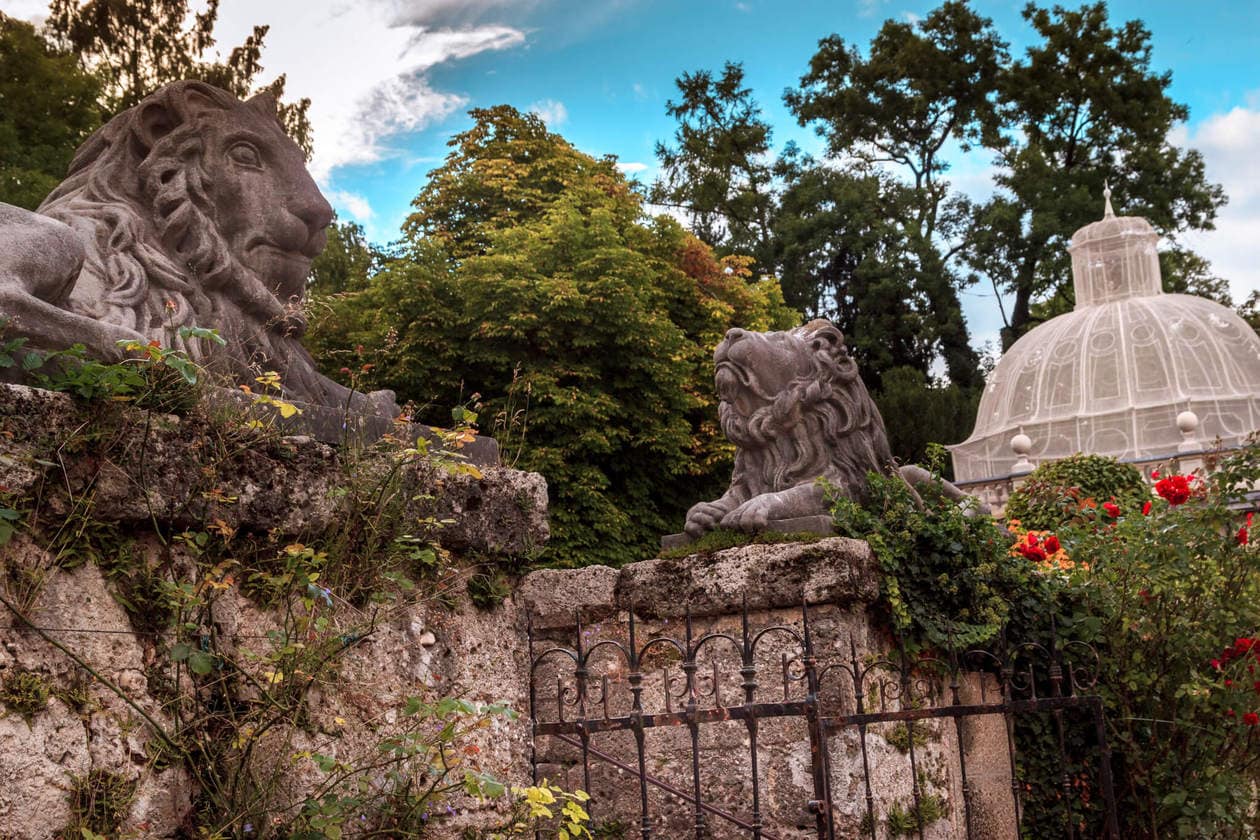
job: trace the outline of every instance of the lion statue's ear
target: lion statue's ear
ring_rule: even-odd
[[[224,110],[227,93],[201,82],[181,82],[166,86],[137,105],[137,116],[134,122],[134,139],[142,158],[159,141],[180,126],[208,112]]]
[[[276,98],[270,91],[265,90],[257,94],[246,100],[246,104],[250,107],[265,115],[273,117],[277,117],[278,113],[278,102]]]

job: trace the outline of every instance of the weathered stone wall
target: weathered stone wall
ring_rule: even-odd
[[[632,611],[640,645],[653,638],[682,638],[689,608],[695,634],[724,633],[739,639],[744,606],[753,629],[780,624],[802,632],[802,604],[807,604],[820,669],[856,658],[865,664],[891,652],[891,639],[871,613],[879,592],[876,566],[864,543],[837,538],[811,543],[755,545],[680,559],[656,559],[624,567],[534,571],[493,610],[473,607],[464,591],[469,569],[526,555],[546,541],[546,488],[540,476],[494,467],[463,474],[407,463],[402,517],[451,552],[448,573],[421,596],[385,604],[330,604],[333,620],[368,630],[347,639],[333,676],[311,686],[300,718],[260,735],[249,766],[270,797],[265,812],[282,821],[326,778],[305,755],[316,752],[352,764],[368,762],[402,725],[399,709],[411,695],[506,703],[521,712],[519,719],[498,718],[470,738],[469,765],[517,783],[529,779],[529,651],[574,644],[579,615],[585,647],[605,638],[625,643]],[[120,831],[135,837],[172,837],[189,826],[199,791],[189,768],[162,759],[157,727],[170,731],[172,686],[171,637],[138,623],[108,565],[84,558],[68,563],[22,529],[0,551],[0,591],[21,613],[0,605],[0,681],[17,671],[37,674],[53,690],[46,706],[25,717],[0,701],[0,838],[19,840],[54,837],[73,820],[72,788],[94,770],[104,770],[136,786]],[[87,408],[65,396],[21,387],[0,387],[0,506],[39,509],[43,528],[108,526],[126,533],[138,562],[198,575],[194,547],[168,537],[180,528],[220,528],[282,543],[341,526],[346,481],[390,467],[365,458],[349,468],[339,452],[304,436],[258,436],[226,445],[198,421],[125,409]],[[812,838],[810,741],[804,719],[787,717],[758,724],[762,823],[773,837]],[[264,657],[286,619],[284,609],[265,608],[223,578],[201,636],[265,687]],[[963,728],[977,837],[1011,836],[1010,781],[1001,718],[970,719]],[[746,725],[728,721],[700,727],[699,752],[705,800],[747,821],[751,818],[751,753]],[[957,733],[951,720],[921,723],[913,740],[922,794],[938,797],[945,812],[923,832],[935,840],[964,836]],[[907,731],[891,723],[870,726],[866,756],[879,837],[889,836],[888,813],[912,805]],[[827,737],[837,829],[845,836],[862,829],[868,803],[858,731],[844,726]],[[605,762],[594,761],[590,778],[595,823],[636,836],[640,805],[637,779]],[[799,645],[791,636],[770,633],[758,647],[758,702],[784,698],[783,660],[789,660],[786,697],[801,697]],[[648,733],[648,773],[690,791],[691,741],[685,726]],[[677,660],[661,642],[644,672],[644,704],[684,703]],[[576,748],[545,737],[537,742],[540,773],[570,790],[587,785]],[[709,702],[742,703],[738,663],[716,646],[699,678]],[[693,836],[694,811],[688,802],[653,788],[649,805],[658,838]],[[464,827],[487,827],[503,820],[502,806],[464,798],[440,816],[434,837],[456,837]],[[596,682],[607,676],[609,714],[623,713],[630,704],[626,669],[608,646],[592,663]],[[824,677],[820,697],[833,714],[853,712],[852,686],[834,668]],[[555,720],[555,661],[538,672],[538,720]],[[595,736],[594,746],[633,767],[637,754],[626,732]],[[746,836],[709,817],[713,838]],[[982,688],[975,677],[963,687],[965,703]],[[887,709],[917,703],[885,697]]]
[[[345,482],[396,466],[390,459],[356,461],[353,477],[336,450],[303,436],[256,435],[222,445],[226,427],[207,428],[204,422],[110,406],[86,407],[64,395],[16,386],[0,386],[0,506],[38,515],[42,537],[66,528],[109,528],[128,541],[131,563],[183,570],[189,582],[206,581],[194,564],[193,547],[170,537],[182,529],[218,528],[283,545],[302,536],[336,531],[343,518]],[[271,798],[262,810],[281,821],[327,778],[302,753],[321,753],[353,765],[377,762],[382,741],[401,729],[400,709],[411,695],[432,699],[450,696],[523,708],[526,648],[510,605],[491,610],[473,608],[465,592],[469,556],[481,567],[531,552],[547,540],[547,486],[540,476],[498,467],[455,473],[408,462],[400,482],[406,531],[426,534],[450,553],[447,569],[414,597],[384,603],[346,603],[332,591],[327,613],[336,625],[356,628],[330,677],[313,684],[295,720],[260,735],[248,770]],[[34,674],[51,693],[44,706],[24,716],[0,701],[0,836],[8,840],[47,840],[71,824],[75,782],[101,770],[135,786],[119,836],[170,837],[189,825],[197,785],[186,767],[163,760],[156,726],[173,733],[170,698],[190,688],[171,687],[170,632],[145,630],[121,604],[125,596],[97,562],[53,556],[21,529],[0,551],[0,593],[17,611],[0,605],[0,681],[19,672]],[[286,605],[263,609],[228,579],[213,602],[208,623],[191,635],[211,640],[223,660],[241,663],[259,685],[267,685],[264,656],[286,621]],[[527,727],[519,720],[497,717],[467,739],[467,765],[519,783],[528,777]],[[501,823],[501,805],[458,797],[437,831],[456,836],[462,827]]]
[[[790,628],[798,635],[770,632],[757,644],[755,703],[802,701],[806,693],[801,666],[804,604],[820,677],[819,706],[826,717],[856,713],[854,685],[842,667],[857,661],[862,668],[894,655],[891,637],[872,615],[878,592],[877,570],[868,545],[836,537],[806,544],[754,545],[679,559],[656,559],[620,569],[546,570],[527,575],[517,594],[518,606],[532,619],[535,652],[579,645],[574,607],[581,604],[581,646],[588,651],[607,640],[626,645],[630,612],[636,617],[637,647],[667,636],[685,644],[688,611],[693,639],[720,633],[738,642],[743,638],[744,607],[752,635],[772,625]],[[865,761],[858,727],[839,727],[826,736],[836,836],[868,836],[867,770],[878,837],[895,837],[891,811],[913,812],[910,731],[904,723],[886,722],[868,727]],[[809,728],[804,716],[760,720],[757,732],[761,822],[777,838],[817,838],[815,819],[808,806],[815,797]],[[962,725],[975,838],[1015,836],[1004,725],[1000,715],[969,719]],[[951,719],[915,722],[913,743],[921,797],[940,806],[922,836],[936,840],[966,836],[957,729]],[[749,824],[753,822],[750,732],[744,721],[726,720],[698,725],[698,753],[703,801]],[[697,657],[697,709],[736,707],[744,702],[742,662],[736,644],[721,639]],[[586,703],[589,718],[628,716],[632,703],[626,656],[610,645],[591,655]],[[596,757],[589,764],[595,817],[634,829],[641,815],[641,795],[637,776]],[[649,729],[645,736],[648,773],[689,794],[693,788],[691,735],[685,724]],[[645,659],[642,701],[644,714],[683,710],[688,698],[678,654],[661,641]],[[562,654],[541,658],[535,681],[536,717],[541,723],[560,719],[559,694],[565,695],[564,720],[577,716],[573,661]],[[917,708],[949,689],[940,682],[916,682],[903,697],[894,673],[873,667],[863,693],[867,712]],[[538,739],[539,772],[566,787],[584,787],[586,771],[578,746],[551,736]],[[649,813],[659,837],[694,836],[694,804],[654,786],[649,790]],[[590,746],[633,768],[639,759],[632,732],[592,733]],[[748,831],[716,815],[706,814],[707,837],[748,837]],[[971,674],[962,688],[962,702],[979,701],[982,688],[994,689]]]

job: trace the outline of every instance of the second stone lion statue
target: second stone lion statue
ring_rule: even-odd
[[[198,82],[177,82],[162,88],[97,131],[77,151],[66,179],[34,213],[0,203],[0,310],[7,335],[25,336],[36,349],[55,350],[80,342],[97,358],[117,358],[119,340],[153,341],[188,352],[193,359],[239,382],[249,382],[264,369],[279,372],[288,396],[316,404],[354,407],[387,414],[393,410],[392,398],[383,393],[365,398],[322,376],[298,341],[306,326],[301,307],[312,260],[322,250],[333,211],[305,169],[304,155],[279,124],[274,100],[263,94],[244,103],[223,90]],[[196,340],[184,342],[179,327],[217,328],[227,344],[221,348]]]
[[[882,419],[858,374],[857,364],[848,354],[842,332],[829,322],[820,319],[793,330],[761,333],[732,328],[715,351],[715,378],[719,399],[719,418],[723,432],[737,448],[730,489],[718,499],[693,506],[687,514],[685,532],[692,539],[716,528],[758,532],[776,523],[827,514],[821,479],[859,501],[866,492],[868,472],[898,473],[911,485],[933,480],[928,472],[917,466],[895,467]],[[947,482],[939,482],[947,496],[960,500],[968,497]]]

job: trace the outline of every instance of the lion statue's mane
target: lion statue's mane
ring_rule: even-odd
[[[863,495],[868,471],[886,471],[893,462],[881,415],[859,376],[857,366],[847,352],[842,333],[827,321],[816,321],[795,330],[766,334],[766,340],[788,346],[806,363],[808,370],[775,394],[758,394],[766,403],[744,418],[727,399],[719,403],[719,419],[724,433],[738,448],[732,483],[743,488],[749,497],[783,490],[824,477],[853,496]],[[737,368],[742,385],[755,391],[763,388],[755,369],[749,370],[729,359],[721,363]]]
[[[771,527],[825,531],[831,528],[821,478],[836,490],[860,501],[867,494],[869,473],[896,471],[881,416],[846,349],[843,334],[827,320],[815,320],[800,328],[780,332],[758,333],[732,328],[714,352],[721,428],[737,449],[730,487],[720,499],[695,505],[688,511],[685,530],[691,540],[716,527],[755,532]]]

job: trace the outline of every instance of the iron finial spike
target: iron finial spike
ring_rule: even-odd
[[[810,650],[811,640],[807,598],[803,597],[802,602],[803,630],[805,649]]]

